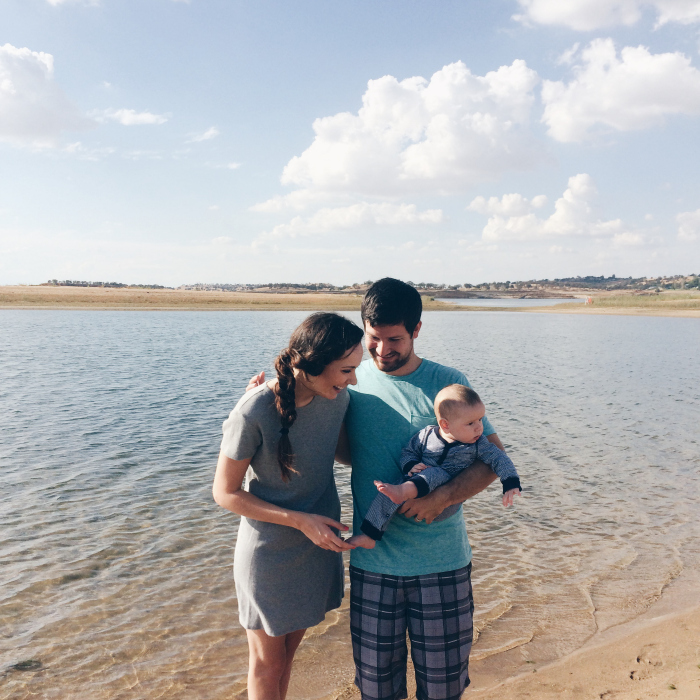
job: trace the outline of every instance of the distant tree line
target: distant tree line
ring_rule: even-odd
[[[549,279],[536,279],[524,281],[506,281],[482,282],[477,284],[467,283],[450,285],[438,283],[407,281],[420,291],[465,290],[525,291],[539,289],[595,289],[608,291],[623,290],[651,290],[686,289],[700,288],[700,278],[695,274],[648,278],[618,277],[614,274],[608,277],[602,276],[573,277]],[[310,283],[272,282],[264,284],[200,283],[189,285],[181,285],[179,289],[203,291],[262,291],[273,290],[277,292],[314,291],[337,292],[362,291],[372,284],[372,279],[361,283],[339,286],[328,283]],[[172,289],[161,285],[151,284],[129,284],[114,282],[63,280],[51,279],[45,285],[56,286],[155,289]]]
[[[85,287],[125,288],[158,289],[164,289],[169,288],[161,285],[129,284],[114,282],[89,281],[69,280],[63,280],[51,279],[43,286],[62,286]]]

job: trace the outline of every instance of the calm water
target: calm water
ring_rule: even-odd
[[[489,307],[523,308],[530,307],[551,306],[563,303],[584,303],[586,299],[529,299],[507,298],[492,298],[488,299],[466,298],[461,299],[457,298],[439,298],[438,296],[437,300],[462,306]]]
[[[178,312],[0,311],[0,698],[123,699],[243,697],[247,647],[237,620],[231,566],[238,519],[213,504],[210,490],[222,423],[254,371],[266,368],[305,314],[296,312]],[[697,444],[700,421],[700,323],[692,319],[455,312],[426,314],[417,352],[465,371],[484,399],[491,418],[520,471],[527,492],[514,510],[503,510],[496,487],[469,501],[464,513],[475,552],[474,579],[479,637],[474,649],[474,685],[571,652],[597,631],[637,616],[679,573],[700,568],[700,451]],[[347,697],[352,675],[345,607],[311,633],[300,650],[290,698]],[[350,522],[348,472],[337,472],[346,522]]]

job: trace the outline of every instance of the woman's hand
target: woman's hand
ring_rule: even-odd
[[[330,518],[318,514],[297,513],[298,521],[297,527],[304,534],[316,545],[324,549],[336,552],[348,551],[354,549],[354,546],[350,545],[335,534],[331,528],[347,531],[348,527]]]

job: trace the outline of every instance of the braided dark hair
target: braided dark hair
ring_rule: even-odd
[[[354,323],[340,315],[333,313],[319,312],[309,316],[295,330],[290,337],[289,346],[283,350],[275,360],[275,364],[278,380],[273,390],[275,394],[275,404],[281,420],[280,438],[278,444],[278,460],[284,481],[288,481],[295,470],[295,456],[288,434],[297,417],[295,395],[296,381],[294,373],[295,369],[312,376],[319,376],[330,363],[341,358],[350,350],[359,344],[364,332]]]

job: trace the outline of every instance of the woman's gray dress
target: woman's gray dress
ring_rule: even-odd
[[[333,473],[333,461],[340,428],[349,400],[346,389],[334,401],[317,396],[306,406],[297,409],[297,418],[288,435],[296,456],[296,473],[285,483],[276,457],[281,424],[274,402],[274,392],[265,384],[244,395],[223,425],[222,452],[235,461],[253,457],[246,478],[246,489],[261,499],[284,508],[323,515],[340,520],[340,504]],[[277,636],[316,625],[324,619],[326,612],[341,605],[344,589],[342,555],[317,547],[300,531],[291,527],[258,521],[242,517],[234,554],[234,574],[241,626],[249,630],[264,629],[268,635]]]

